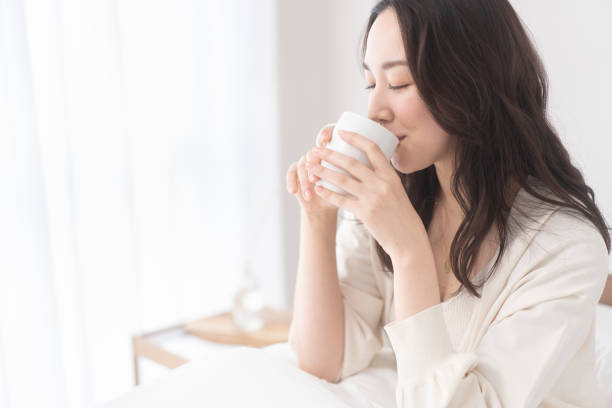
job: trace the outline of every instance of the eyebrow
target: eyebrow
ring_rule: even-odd
[[[396,66],[399,66],[408,65],[407,61],[401,60],[396,60],[394,61],[388,61],[382,64],[381,66],[383,70],[386,70]],[[362,62],[362,67],[366,70],[371,71],[368,65],[364,62]]]

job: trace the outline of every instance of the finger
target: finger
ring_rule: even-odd
[[[331,140],[333,131],[335,124],[336,123],[332,123],[332,124],[325,125],[319,132],[317,136],[316,143],[317,146],[324,146],[328,144]]]
[[[323,146],[327,145],[331,141],[334,127],[334,125],[329,126],[331,127],[327,127],[322,130],[322,132],[321,141]]]
[[[314,189],[316,194],[326,201],[340,208],[353,214],[357,215],[358,207],[358,200],[356,197],[349,195],[343,195],[330,190],[322,186],[318,185]]]
[[[290,166],[287,172],[286,177],[286,183],[287,189],[290,194],[295,194],[298,190],[297,181],[298,183],[297,172],[297,163],[293,162]]]
[[[345,191],[357,197],[361,196],[362,186],[361,182],[348,175],[339,172],[320,165],[311,165],[308,171],[323,179],[339,187]]]
[[[306,157],[302,156],[298,164],[298,176],[300,184],[300,189],[303,197],[306,201],[310,201],[312,196],[313,192],[310,188],[310,185],[307,179],[307,173],[305,167],[305,158]]]
[[[367,184],[370,183],[376,182],[376,175],[373,170],[354,158],[339,152],[322,147],[320,148],[316,148],[311,150],[313,156],[318,157],[333,165],[346,171],[356,179]]]
[[[306,166],[305,166],[308,178],[308,180],[312,183],[314,183],[319,180],[319,177],[309,172],[309,164],[311,165],[316,164],[320,164],[321,163],[321,159],[316,157],[317,156],[312,155],[310,151],[308,151],[306,155]]]
[[[374,171],[382,171],[386,172],[391,170],[391,165],[378,145],[371,140],[361,135],[354,132],[339,130],[338,135],[347,143],[357,148],[365,153],[372,166]]]

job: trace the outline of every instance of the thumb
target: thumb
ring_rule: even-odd
[[[331,141],[332,137],[333,130],[335,126],[335,123],[330,123],[332,124],[325,125],[320,132],[320,137],[317,141],[317,146],[320,147],[327,144]]]

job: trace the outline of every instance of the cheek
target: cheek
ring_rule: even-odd
[[[407,92],[398,98],[396,105],[394,110],[398,116],[399,121],[409,130],[418,128],[423,121],[430,115],[426,106],[420,97],[419,97],[417,92],[411,89]]]
[[[398,118],[407,132],[407,138],[402,142],[392,158],[392,162],[395,168],[403,173],[411,173],[428,167],[440,159],[445,155],[449,145],[449,136],[436,122],[424,103],[417,94],[409,93],[396,105]]]
[[[447,138],[447,134],[438,124],[424,102],[423,101],[414,87],[397,101],[395,112],[398,116],[399,121],[408,132],[408,136],[417,141],[429,141],[434,144],[444,143]]]

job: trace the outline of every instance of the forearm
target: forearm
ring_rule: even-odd
[[[392,259],[394,274],[394,296],[396,320],[401,320],[414,315],[423,310],[440,303],[440,293],[433,252],[426,232],[420,238],[414,241],[418,243],[412,246],[410,252],[406,252],[402,258]]]
[[[332,382],[341,368],[344,348],[344,307],[339,285],[335,254],[336,216],[328,215],[320,217],[309,216],[302,212],[301,219],[299,256],[294,305],[294,327],[299,365],[301,369]]]

